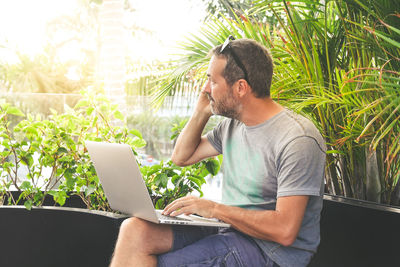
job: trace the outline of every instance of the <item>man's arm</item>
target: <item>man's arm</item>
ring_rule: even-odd
[[[208,99],[205,92],[203,90],[201,93],[195,110],[189,121],[182,131],[177,140],[171,159],[177,166],[185,166],[193,164],[205,158],[218,155],[219,154],[216,150],[210,143],[204,135],[202,138],[201,134],[204,128],[212,114]]]
[[[165,214],[175,216],[182,214],[197,214],[207,218],[216,218],[232,225],[232,227],[246,234],[256,238],[273,241],[281,244],[285,246],[291,245],[296,239],[302,223],[309,196],[293,196],[281,197],[277,199],[276,210],[265,210],[259,211],[255,210],[251,210],[219,204],[209,200],[189,196],[177,200],[168,205],[164,210]]]
[[[251,236],[261,239],[274,241],[285,246],[290,246],[296,239],[299,232],[309,198],[308,196],[289,196],[277,198],[276,210],[267,210],[261,211],[249,210],[217,204],[215,210],[215,215],[219,219],[231,224],[234,228]]]

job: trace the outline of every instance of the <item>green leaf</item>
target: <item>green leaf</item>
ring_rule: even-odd
[[[30,181],[24,181],[20,186],[21,189],[23,190],[27,190],[32,188],[32,185]]]
[[[95,107],[88,107],[86,110],[86,114],[89,116],[92,114],[95,109],[93,108]]]
[[[155,181],[156,185],[162,188],[166,188],[167,187],[169,178],[168,177],[165,173],[159,173],[161,174],[157,174],[156,178],[155,176]]]
[[[163,209],[164,207],[164,200],[165,199],[162,198],[158,199],[155,206],[157,206],[154,208],[159,209]]]
[[[55,198],[56,202],[57,203],[61,206],[63,206],[65,204],[67,197],[67,195],[65,191],[58,191],[58,194],[56,200]]]
[[[140,131],[135,129],[133,129],[129,131],[129,133],[140,138],[141,139],[143,139],[142,135]]]
[[[61,206],[63,206],[65,203],[68,196],[66,192],[61,190],[59,191],[52,190],[47,193],[52,196],[53,196],[54,201]]]
[[[44,194],[40,191],[37,191],[34,195],[34,202],[37,203],[42,199],[43,195]]]
[[[328,150],[327,149],[326,154],[345,154],[341,151],[337,150]]]
[[[210,160],[207,160],[206,164],[206,168],[210,174],[214,176],[218,173],[220,169],[220,165],[218,160],[212,159],[208,159]]]
[[[57,155],[59,155],[64,153],[68,153],[68,150],[66,148],[62,147],[58,147],[57,152],[56,151]]]
[[[120,133],[116,134],[114,138],[116,139],[114,140],[119,140],[123,137],[123,133]]]
[[[176,175],[172,177],[171,181],[175,186],[181,182],[184,178],[178,175]]]
[[[118,110],[117,109],[114,113],[114,117],[117,119],[122,120],[120,121],[124,121],[124,117],[122,113]]]
[[[75,183],[75,179],[69,178],[67,178],[66,181],[66,185],[68,189],[72,190],[74,187]]]
[[[173,134],[172,134],[170,138],[170,140],[173,140],[178,137],[179,134],[177,133]]]
[[[98,116],[94,117],[94,118],[92,122],[92,127],[95,127],[97,123],[98,119]]]
[[[154,165],[150,167],[150,169],[147,174],[150,175],[151,175],[159,171],[162,167],[162,165],[160,164],[156,164],[158,165]]]
[[[190,176],[189,178],[188,176],[188,180],[189,180],[195,183],[200,187],[202,186],[202,183],[200,179]]]
[[[8,141],[8,139],[4,139],[2,143],[2,144],[5,148],[10,149],[9,139]]]
[[[6,111],[7,114],[12,115],[18,116],[25,117],[25,115],[22,111],[15,107],[8,107]]]
[[[38,134],[37,130],[36,128],[32,126],[29,126],[25,128],[25,130],[26,132],[37,136]]]
[[[31,210],[33,205],[33,204],[32,200],[27,200],[24,202],[24,206],[25,206],[27,210]]]
[[[85,193],[85,195],[86,197],[93,193],[94,191],[95,193],[96,187],[94,185],[90,185],[86,188]]]
[[[88,100],[84,99],[81,99],[75,106],[74,108],[76,109],[81,107],[88,106],[89,104]]]
[[[29,167],[33,167],[32,166],[34,162],[34,160],[31,154],[26,154],[25,156],[21,157],[21,162],[25,164]]]
[[[73,178],[74,170],[75,169],[70,169],[70,168],[66,170],[65,169],[64,176],[66,179],[71,179]]]
[[[54,197],[57,196],[57,191],[53,190],[51,190],[47,192],[49,193],[48,194]]]
[[[143,139],[136,138],[133,142],[132,141],[134,147],[136,148],[140,148],[146,146],[146,141]]]
[[[217,159],[221,167],[223,160],[223,155],[221,154],[217,156]]]

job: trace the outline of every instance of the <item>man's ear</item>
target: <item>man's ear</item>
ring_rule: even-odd
[[[243,97],[252,91],[249,85],[246,80],[242,79],[241,79],[237,81],[237,94],[239,97]]]

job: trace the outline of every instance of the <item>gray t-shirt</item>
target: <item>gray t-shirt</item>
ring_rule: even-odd
[[[271,210],[275,209],[277,198],[285,196],[302,195],[310,196],[297,240],[289,248],[271,241],[253,238],[263,251],[274,261],[281,266],[306,266],[315,252],[320,240],[320,231],[319,227],[320,213],[322,206],[323,184],[326,145],[322,137],[312,122],[300,115],[286,109],[260,125],[252,126],[247,126],[237,120],[225,119],[211,131],[207,134],[207,138],[218,152],[224,154],[223,167],[224,176],[222,191],[222,203],[228,205],[250,209],[265,210]]]

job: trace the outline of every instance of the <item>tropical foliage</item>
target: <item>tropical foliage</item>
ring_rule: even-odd
[[[1,164],[0,173],[0,186],[8,196],[9,204],[18,204],[22,199],[27,209],[33,205],[40,206],[48,194],[53,196],[56,203],[63,205],[70,192],[74,192],[79,195],[89,208],[109,209],[108,205],[92,164],[87,153],[84,148],[84,140],[91,140],[122,143],[128,143],[135,149],[146,145],[140,133],[135,130],[129,130],[123,126],[112,125],[113,121],[123,121],[124,119],[117,107],[104,97],[96,97],[89,95],[77,104],[74,109],[70,109],[60,115],[55,110],[47,120],[38,115],[34,117],[30,114],[16,124],[10,119],[14,116],[25,117],[19,109],[6,103],[1,105],[0,110],[1,117],[0,121],[1,143],[0,160]],[[20,199],[13,199],[11,193],[12,189],[21,192]],[[26,175],[22,174],[21,169],[26,169]]]
[[[233,34],[237,38],[251,38],[261,43],[270,49],[275,65],[273,85],[271,89],[272,97],[280,103],[305,115],[315,123],[326,139],[329,149],[327,156],[326,181],[326,189],[328,193],[398,205],[400,200],[399,180],[400,174],[400,126],[398,122],[400,103],[399,89],[400,85],[400,18],[398,3],[394,0],[345,0],[317,1],[309,0],[295,1],[261,0],[253,2],[252,8],[221,13],[218,18],[214,17],[209,19],[199,35],[190,35],[182,46],[184,52],[181,58],[172,63],[171,73],[163,77],[160,81],[161,87],[154,96],[155,101],[160,103],[166,95],[185,94],[198,91],[205,78],[205,71],[208,63],[207,54],[212,47],[222,43],[228,35]]]
[[[111,210],[84,144],[86,140],[129,144],[137,155],[136,150],[146,145],[141,133],[135,129],[129,129],[126,125],[126,120],[116,104],[111,103],[107,97],[86,93],[85,97],[78,102],[73,109],[68,107],[64,114],[58,114],[54,109],[48,119],[41,116],[26,115],[16,107],[6,103],[0,104],[0,205],[7,200],[6,204],[18,204],[23,203],[28,210],[33,206],[41,206],[47,196],[52,196],[55,202],[62,206],[70,195],[78,195],[89,209]],[[209,159],[195,165],[183,168],[176,166],[171,162],[156,164],[150,167],[142,166],[141,170],[150,193],[158,201],[154,202],[158,208],[162,208],[168,203],[178,197],[187,195],[193,191],[197,191],[201,194],[201,186],[205,181],[205,177],[210,174],[215,175],[219,170],[219,162],[215,159]],[[13,198],[13,190],[20,193],[18,200]],[[18,116],[20,120],[13,120]]]

